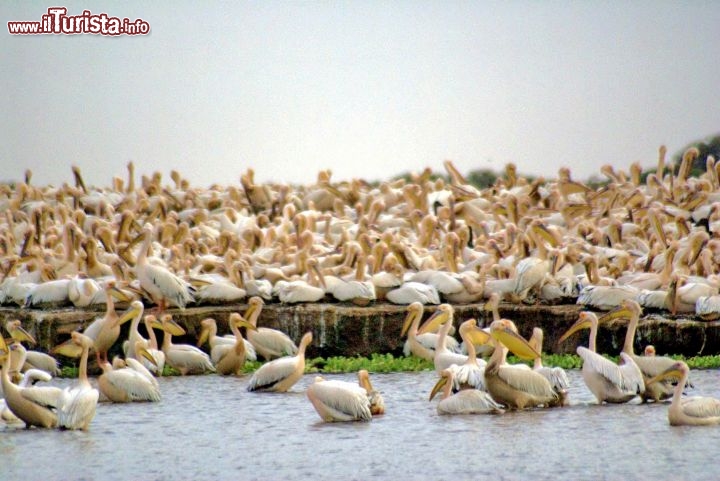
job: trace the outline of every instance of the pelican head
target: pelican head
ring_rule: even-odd
[[[596,315],[593,313],[588,311],[584,311],[579,314],[579,317],[577,321],[559,338],[558,343],[563,342],[573,334],[583,329],[588,329],[592,327],[593,322],[597,324],[598,320]]]
[[[201,321],[201,330],[199,338],[197,344],[198,347],[203,345],[208,341],[210,333],[213,329],[217,329],[216,321],[212,318],[206,318]]]
[[[440,378],[437,382],[432,389],[429,398],[430,402],[438,393],[442,391],[447,384],[452,382],[453,375],[451,369],[446,369],[440,372]]]
[[[14,341],[21,342],[25,341],[31,344],[35,344],[36,342],[32,335],[29,334],[21,325],[21,321],[16,319],[11,321],[6,322],[5,328]]]
[[[253,330],[257,331],[257,327],[250,322],[246,320],[243,316],[238,313],[231,313],[228,320],[228,323],[233,325],[239,328],[244,327],[249,330]]]
[[[522,359],[534,359],[541,356],[526,340],[519,335],[516,326],[512,321],[506,319],[502,319],[494,322],[490,325],[490,334],[494,339],[502,344],[516,355]]]
[[[422,315],[423,309],[423,305],[419,302],[413,302],[406,308],[408,313],[405,319],[401,332],[401,336],[405,336],[407,332],[413,321],[417,318]]]
[[[654,383],[660,381],[667,379],[680,380],[683,376],[687,376],[689,372],[689,367],[685,362],[681,361],[677,361],[671,365],[665,370],[645,382],[646,386]]]
[[[170,314],[164,314],[159,321],[154,317],[148,321],[151,327],[155,328],[160,329],[174,336],[178,336],[183,335],[186,333],[185,329],[180,326],[172,317]]]
[[[436,332],[439,328],[441,326],[447,322],[452,320],[453,312],[454,311],[451,305],[447,304],[441,304],[429,318],[425,322],[418,331],[418,335],[429,332]]]

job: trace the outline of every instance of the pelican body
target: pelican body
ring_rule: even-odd
[[[254,373],[249,382],[247,389],[249,391],[262,391],[285,392],[291,388],[302,376],[304,372],[305,362],[305,351],[307,347],[312,341],[313,337],[311,332],[306,332],[302,338],[296,356],[287,356],[270,361],[264,364]]]
[[[687,382],[689,374],[689,369],[686,363],[682,361],[677,361],[665,371],[650,379],[647,383],[652,384],[670,378],[676,379],[679,378],[679,382],[676,382],[672,399],[668,412],[668,420],[670,425],[674,426],[689,425],[693,426],[704,425],[715,425],[720,424],[720,400],[715,398],[695,396],[691,397],[682,397],[683,388]]]

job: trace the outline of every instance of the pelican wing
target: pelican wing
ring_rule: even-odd
[[[49,408],[57,408],[63,390],[60,388],[52,386],[34,386],[21,389],[21,395],[26,399],[36,404]]]
[[[709,397],[702,397],[696,396],[683,399],[682,402],[682,409],[685,414],[689,416],[701,418],[716,417],[720,417],[720,400]]]
[[[590,369],[600,375],[613,385],[618,387],[621,391],[639,393],[644,391],[644,384],[641,371],[631,357],[624,353],[619,354],[624,363],[621,365],[616,364],[610,360],[584,347],[580,346],[576,349],[578,354],[583,360],[583,364],[587,363]]]
[[[365,389],[353,383],[332,380],[330,381],[319,381],[307,387],[307,395],[318,413],[325,421],[351,421],[356,420],[369,421],[372,417],[369,398]]]
[[[274,329],[261,327],[256,331],[248,331],[247,335],[249,341],[255,349],[267,358],[275,358],[287,355],[295,355],[297,352],[297,347],[290,337],[281,331]]]
[[[206,302],[210,303],[221,302],[233,302],[238,301],[246,297],[247,294],[245,290],[227,282],[216,282],[204,286],[197,290],[195,294],[195,300],[198,302]]]
[[[499,413],[503,412],[502,406],[493,400],[490,394],[484,391],[473,389],[465,389],[447,398],[440,401],[437,406],[437,412],[440,414],[471,414],[494,413]]]
[[[194,288],[190,284],[174,274],[166,268],[162,266],[150,263],[145,266],[145,273],[146,278],[154,287],[158,291],[174,305],[183,309],[186,304],[194,301]]]
[[[147,379],[153,384],[157,387],[159,387],[157,380],[153,375],[149,369],[142,363],[136,359],[129,358],[125,360],[127,366],[134,371],[135,371]]]
[[[99,397],[99,391],[91,387],[82,385],[71,388],[65,388],[60,395],[58,406],[58,426],[70,429],[84,429],[88,426],[95,415],[97,404]]]
[[[60,375],[59,363],[55,358],[47,354],[38,351],[28,350],[26,354],[26,359],[25,364],[31,366],[32,368],[36,368],[46,372],[54,376]]]
[[[298,359],[295,357],[283,357],[263,364],[253,375],[249,382],[248,391],[252,391],[272,388],[272,386],[283,380],[292,374],[296,367]]]
[[[569,379],[565,370],[559,367],[543,367],[537,370],[537,372],[544,376],[548,380],[555,391],[560,391],[567,390],[570,384]]]
[[[130,368],[123,368],[105,374],[106,378],[110,384],[120,390],[126,392],[132,401],[160,401],[161,397],[159,388],[154,385],[151,381],[140,373]]]
[[[173,367],[178,368],[187,368],[193,372],[215,371],[209,356],[204,352],[196,347],[184,344],[172,345],[172,348],[166,352],[166,362]]]
[[[556,396],[548,380],[536,372],[530,369],[522,368],[518,369],[517,367],[510,365],[501,365],[498,371],[498,377],[512,388],[531,395],[539,397],[552,397]]]

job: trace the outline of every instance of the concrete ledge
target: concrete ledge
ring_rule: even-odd
[[[390,353],[401,355],[405,340],[400,334],[406,312],[405,307],[392,304],[378,304],[366,307],[342,304],[317,303],[294,305],[268,304],[264,307],[258,325],[282,330],[298,341],[304,332],[312,329],[314,336],[313,344],[308,348],[308,356],[368,356],[373,353]],[[653,344],[659,354],[681,354],[687,356],[720,354],[720,322],[704,322],[689,318],[672,319],[653,314],[642,319],[637,330],[635,348],[638,353],[648,344]],[[577,345],[587,345],[588,331],[576,334],[561,345],[556,342],[564,331],[575,322],[582,307],[577,305],[533,306],[502,304],[500,308],[501,315],[514,321],[523,336],[528,337],[536,325],[545,331],[544,351],[548,353],[574,353]],[[67,339],[71,331],[85,328],[94,319],[103,315],[104,310],[81,310],[76,308],[20,309],[0,307],[0,322],[19,318],[25,327],[38,341],[37,349],[47,352],[55,345]],[[182,311],[174,309],[168,311],[187,331],[187,335],[174,341],[196,344],[201,320],[207,317],[216,318],[220,335],[228,331],[226,321],[231,312],[245,312],[247,304],[192,307]],[[599,351],[605,353],[618,353],[623,346],[627,322],[616,321],[600,329],[597,342]],[[474,316],[482,327],[490,323],[490,313],[483,310],[483,304],[455,305],[456,325]],[[111,354],[120,354],[120,341],[113,348]],[[129,324],[125,324],[120,339],[126,338]],[[436,306],[426,306],[425,320]],[[144,335],[144,325],[139,328]]]

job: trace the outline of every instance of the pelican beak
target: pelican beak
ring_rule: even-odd
[[[401,332],[401,337],[405,336],[417,313],[414,311],[410,311],[406,316]]]
[[[151,353],[143,346],[137,346],[136,349],[136,354],[144,358],[157,367],[157,361]]]
[[[435,332],[448,320],[449,316],[447,312],[437,309],[425,322],[418,330],[418,335],[429,332]]]
[[[621,319],[631,319],[632,314],[623,304],[613,309],[602,316],[598,320],[598,324],[602,324],[608,322],[612,320]]]
[[[669,368],[646,381],[646,387],[651,384],[657,382],[664,380],[669,378],[674,380],[678,380],[683,376],[676,364],[672,364]]]
[[[180,336],[185,334],[186,330],[181,326],[173,319],[171,319],[167,321],[166,320],[162,328],[165,331],[174,336]]]
[[[197,344],[197,347],[200,347],[208,341],[209,335],[209,328],[203,327],[200,333]]]
[[[437,382],[434,386],[431,392],[429,397],[429,401],[431,401],[444,387],[447,383],[448,382],[448,378],[446,376],[442,376]]]
[[[476,326],[471,329],[467,330],[466,333],[468,340],[470,340],[473,345],[478,346],[484,345],[490,343],[492,339],[492,337],[488,332],[481,328]]]
[[[491,331],[491,336],[504,345],[518,357],[525,360],[531,360],[540,357],[540,355],[526,340],[509,328],[506,327],[502,329],[495,329]]]
[[[257,327],[253,325],[243,317],[241,316],[235,323],[235,325],[239,328],[244,327],[249,330],[253,330],[257,331]]]
[[[368,371],[363,369],[363,370],[358,371],[359,382],[360,386],[364,388],[369,395],[374,390],[370,381]]]
[[[16,341],[21,342],[25,341],[31,344],[36,344],[36,340],[21,326],[17,324],[17,327],[13,328],[10,333],[12,339]]]
[[[82,347],[72,338],[63,343],[56,346],[51,350],[55,354],[60,355],[71,358],[78,358],[82,353]]]
[[[549,245],[553,247],[557,247],[557,240],[544,224],[538,224],[533,226],[533,230],[536,235],[540,238],[546,241]]]
[[[589,329],[591,326],[591,322],[583,316],[579,316],[581,317],[558,339],[558,344],[564,341],[568,338],[573,334],[583,329]]]
[[[110,288],[110,292],[112,296],[116,301],[123,302],[128,302],[132,301],[132,298],[127,295],[124,291],[115,286],[114,286]]]
[[[131,307],[120,317],[118,321],[118,325],[121,325],[137,316],[139,314],[140,310],[137,308]]]

